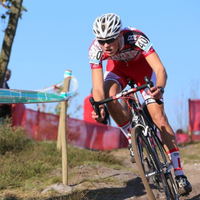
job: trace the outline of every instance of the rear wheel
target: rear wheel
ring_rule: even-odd
[[[139,172],[145,188],[150,200],[158,199],[162,198],[163,199],[170,199],[170,192],[168,188],[167,180],[166,179],[163,171],[161,168],[161,164],[154,148],[153,149],[147,140],[147,139],[143,134],[144,128],[139,126],[132,128],[131,135],[131,139],[135,158],[138,169]]]

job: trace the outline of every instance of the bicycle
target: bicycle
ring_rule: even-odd
[[[168,200],[170,199],[177,200],[179,199],[179,195],[175,183],[171,169],[172,169],[172,165],[160,138],[158,137],[157,132],[157,128],[152,122],[146,115],[140,102],[137,92],[144,89],[153,87],[153,83],[146,76],[145,79],[146,84],[140,86],[136,86],[132,79],[128,80],[128,84],[131,88],[123,91],[117,94],[100,101],[95,102],[92,96],[90,99],[90,101],[96,113],[100,116],[99,105],[100,105],[116,100],[123,99],[127,102],[131,112],[132,117],[131,120],[132,127],[131,134],[131,141],[135,159],[138,170],[142,180],[143,184],[150,199],[154,200],[164,196]],[[162,103],[158,99],[157,103]]]

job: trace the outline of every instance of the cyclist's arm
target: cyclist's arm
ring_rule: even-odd
[[[151,54],[146,57],[146,59],[149,64],[155,73],[156,75],[156,86],[162,86],[164,88],[166,84],[167,80],[167,74],[165,69],[163,65],[156,52],[155,52]],[[162,96],[160,91],[161,90],[156,87],[155,87],[152,89],[156,91],[155,92],[152,96],[154,96],[156,98],[160,96]]]
[[[103,76],[103,72],[102,68],[97,68],[99,69],[92,69],[92,77],[93,89],[92,93],[93,91],[93,97],[95,101],[98,101],[104,99],[104,95],[103,82],[104,82],[103,79],[104,81]]]
[[[104,81],[103,76],[103,70],[102,68],[98,68],[96,69],[92,69],[92,77],[93,89],[92,91],[94,100],[97,101],[99,101],[105,98],[103,85]],[[100,107],[101,118],[99,118],[97,114],[94,111],[92,114],[92,118],[99,122],[103,121],[105,116],[104,107],[103,105],[98,106]]]
[[[167,74],[165,69],[156,52],[155,52],[151,54],[146,57],[146,59],[149,64],[153,70],[155,72],[157,81],[156,85],[159,86],[165,87],[167,79]]]

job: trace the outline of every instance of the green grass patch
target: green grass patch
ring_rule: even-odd
[[[8,123],[4,123],[0,125],[0,155],[4,155],[6,152],[13,151],[18,152],[22,150],[27,145],[28,145],[31,140],[28,138],[22,128],[18,127],[13,128],[10,124],[9,121]]]
[[[187,144],[187,148],[184,148],[184,146],[178,149],[180,150],[181,158],[182,162],[187,163],[197,163],[195,162],[199,163],[200,157],[200,142],[195,142],[197,143]]]
[[[42,190],[51,185],[62,181],[62,158],[61,151],[58,151],[56,147],[56,141],[41,141],[39,142],[28,138],[23,130],[19,128],[14,128],[7,124],[0,127],[0,164],[1,162],[0,171],[0,198],[7,199],[18,199],[18,193],[23,194],[29,195],[33,198],[33,194],[40,194]],[[85,149],[78,149],[68,145],[68,167],[72,169],[72,168],[83,165],[93,166],[98,165],[110,166],[119,169],[121,165],[121,161],[117,160],[113,156],[106,152],[96,151],[92,151]],[[76,192],[74,195],[76,196]]]
[[[68,159],[69,157],[69,164],[71,168],[77,166],[85,164],[94,165],[98,164],[96,163],[101,163],[105,165],[121,165],[121,161],[120,161],[116,159],[112,156],[107,153],[108,152],[96,151],[92,151],[85,149],[81,149],[70,147],[69,150]]]

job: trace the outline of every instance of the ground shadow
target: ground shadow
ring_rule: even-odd
[[[120,188],[114,187],[115,188],[107,187],[99,189],[95,189],[91,190],[90,189],[79,191],[74,192],[70,194],[62,196],[49,198],[45,200],[125,200],[130,199],[138,199],[147,195],[141,179],[140,177],[136,177],[136,178],[129,180],[124,187],[118,187]],[[186,196],[185,195],[184,200],[200,200],[200,194],[197,195],[191,198]],[[182,196],[181,199],[183,198]]]
[[[142,181],[140,177],[137,177],[134,179],[129,180],[125,186],[126,187],[114,188],[104,188],[92,190],[84,190],[80,192],[74,192],[71,194],[65,196],[54,198],[48,198],[48,200],[59,200],[63,199],[72,200],[114,200],[121,200],[133,197],[137,197],[145,195],[146,193],[145,189],[142,183]]]
[[[187,198],[186,196],[185,200],[200,200],[200,194],[197,195],[191,198]]]

